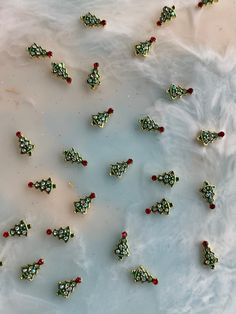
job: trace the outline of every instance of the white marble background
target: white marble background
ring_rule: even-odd
[[[49,314],[75,313],[90,314],[157,314],[232,314],[236,313],[235,214],[235,158],[236,102],[235,20],[236,0],[227,0],[200,10],[196,8],[197,0],[176,0],[177,16],[175,21],[158,29],[155,24],[164,5],[173,5],[171,1],[118,0],[114,1],[102,0],[89,1],[81,0],[60,1],[52,0],[0,0],[0,60],[1,68],[0,91],[1,112],[0,129],[1,160],[0,169],[1,231],[5,230],[22,218],[33,225],[29,238],[1,238],[0,258],[5,262],[0,272],[0,313]],[[26,49],[33,41],[54,52],[53,61],[64,61],[73,79],[71,86],[51,75],[50,59],[34,60],[28,56]],[[129,271],[140,263],[144,265],[159,278],[159,286],[134,284]],[[207,148],[201,148],[194,139],[200,128],[207,128],[226,131],[225,138]],[[200,262],[199,243],[205,239],[209,241],[220,261],[214,271],[204,268]],[[73,278],[78,275],[83,276],[83,281],[68,301],[56,296],[56,281]],[[198,193],[199,187],[206,178],[217,186],[217,209],[211,212]],[[145,215],[144,209],[165,195],[175,204],[169,217]],[[45,257],[45,263],[36,279],[32,283],[19,280],[20,266],[41,258]],[[174,169],[181,181],[171,190],[149,181],[151,174]],[[137,120],[143,114],[149,114],[167,130],[161,135],[141,133],[137,126]],[[128,230],[131,256],[121,263],[111,254],[122,230]],[[107,175],[110,163],[132,157],[135,163],[120,182]],[[194,88],[194,94],[175,103],[166,98],[165,90],[171,82]],[[77,237],[66,245],[45,235],[45,229],[70,225]],[[87,216],[74,215],[72,202],[92,191],[98,195]],[[78,148],[89,164],[87,169],[64,163],[61,151],[72,146]],[[116,110],[109,123],[103,130],[90,127],[90,115],[111,106]],[[133,56],[134,43],[147,39],[153,35],[158,38],[149,57],[143,61]],[[56,182],[58,188],[48,195],[27,188],[27,182],[49,176]],[[109,22],[105,29],[85,29],[78,18],[89,10]],[[19,155],[15,133],[19,129],[32,140],[36,148],[31,158]],[[88,89],[85,82],[92,63],[100,62],[100,69],[103,76],[102,85],[94,92]]]

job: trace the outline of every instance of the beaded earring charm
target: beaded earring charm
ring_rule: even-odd
[[[81,16],[81,20],[85,26],[91,27],[95,27],[104,26],[106,25],[106,20],[102,20],[99,18],[98,18],[94,15],[93,15],[89,12],[83,16]]]
[[[92,71],[88,76],[87,83],[90,87],[92,89],[93,89],[97,88],[100,84],[101,83],[100,79],[100,75],[98,70],[99,66],[99,63],[97,62],[95,62]]]
[[[165,131],[163,130],[165,130],[163,126],[160,126],[153,120],[148,116],[145,117],[139,120],[140,125],[142,130],[147,131],[159,131],[161,133]]]
[[[87,166],[88,163],[86,159],[85,161],[80,155],[78,151],[77,153],[74,149],[75,148],[70,148],[72,149],[66,150],[64,151],[65,161],[67,161],[73,163],[82,164],[83,166]]]
[[[35,43],[33,43],[29,48],[28,46],[28,51],[31,57],[38,57],[36,58],[43,57],[47,57],[51,58],[53,54],[52,51],[47,51],[40,46]]]
[[[167,201],[167,200],[163,198],[160,202],[156,202],[151,208],[146,208],[145,212],[147,213],[145,214],[150,214],[152,213],[159,214],[157,213],[162,214],[169,215],[170,209],[171,207],[172,209],[173,205],[172,203]]]
[[[58,282],[57,285],[58,286],[57,290],[57,294],[58,296],[62,296],[66,298],[68,298],[73,292],[75,287],[82,282],[82,281],[81,277],[78,277],[75,279],[63,281]]]
[[[160,18],[157,22],[156,24],[159,26],[160,26],[164,23],[171,20],[171,19],[176,17],[175,6],[170,7],[166,6],[165,6],[162,11]]]
[[[156,38],[155,37],[151,37],[150,39],[143,42],[138,43],[140,44],[135,45],[135,53],[137,56],[141,56],[146,57],[149,53],[152,45],[156,40]]]
[[[181,98],[181,97],[189,94],[190,96],[193,92],[193,89],[191,88],[186,89],[179,86],[174,85],[176,84],[171,84],[168,90],[167,91],[167,92],[172,100],[175,100]]]
[[[20,153],[23,154],[28,154],[26,155],[31,156],[32,154],[33,148],[34,150],[35,145],[31,143],[30,139],[29,141],[26,137],[25,138],[19,130],[17,133],[16,131],[16,135],[19,139],[19,143]]]
[[[217,132],[212,132],[208,130],[201,130],[199,136],[198,134],[197,140],[203,144],[205,146],[206,146],[211,143],[212,143],[218,139],[221,138],[223,138],[225,134],[223,131]]]
[[[105,126],[109,119],[112,114],[113,114],[114,110],[111,108],[110,107],[107,111],[101,112],[96,113],[98,114],[92,115],[91,125],[93,126],[96,126],[102,128]]]
[[[96,197],[95,193],[91,193],[89,196],[85,196],[85,197],[79,199],[79,201],[75,202],[74,203],[74,212],[76,213],[87,214],[87,212],[91,205],[92,199],[95,199]]]
[[[211,250],[207,241],[203,241],[202,243],[203,251],[203,264],[207,266],[211,269],[213,269],[215,268],[215,264],[218,263],[218,259],[215,255],[215,253]]]
[[[158,279],[157,278],[153,278],[150,274],[143,266],[140,266],[135,269],[131,271],[132,275],[133,275],[134,279],[135,282],[139,282],[144,283],[144,282],[153,283],[155,285],[159,284],[158,283]]]
[[[46,234],[49,235],[54,235],[52,236],[59,238],[57,239],[62,240],[66,243],[72,238],[74,237],[74,233],[72,233],[69,226],[68,226],[64,228],[62,227],[61,227],[58,229],[47,229]]]
[[[3,232],[3,237],[8,238],[10,236],[28,236],[28,230],[31,229],[31,225],[26,223],[22,220],[17,224],[15,224],[15,226],[11,228],[9,232],[7,231]]]
[[[117,178],[121,178],[125,172],[126,172],[128,168],[133,162],[133,160],[131,159],[126,160],[128,161],[118,162],[116,164],[112,164],[110,170],[110,175],[112,176],[116,176]]]
[[[198,7],[201,8],[205,5],[205,6],[209,4],[212,4],[218,2],[218,0],[203,0],[198,3]]]
[[[127,232],[123,231],[121,235],[121,238],[117,244],[115,248],[114,253],[118,258],[120,260],[121,260],[125,257],[128,257],[130,255],[128,243],[127,236],[128,236]]]
[[[38,273],[40,266],[44,264],[44,260],[42,259],[37,260],[39,261],[32,263],[34,264],[29,264],[21,267],[21,275],[20,279],[22,279],[32,281]]]
[[[64,63],[62,62],[60,63],[54,63],[50,64],[52,65],[52,73],[59,77],[60,77],[65,80],[69,85],[72,81],[72,78],[68,76],[67,70]]]
[[[53,184],[51,178],[49,177],[48,179],[44,179],[40,181],[36,181],[35,183],[31,182],[28,183],[28,187],[30,188],[35,187],[35,188],[40,190],[42,193],[43,191],[46,192],[48,194],[50,194],[51,191],[56,188],[56,184]]]
[[[151,177],[152,181],[157,181],[161,182],[166,185],[170,185],[172,187],[175,183],[179,181],[179,177],[176,177],[174,171],[169,171],[168,173],[166,172],[157,176],[155,175],[154,175]]]
[[[202,188],[200,189],[200,193],[201,193],[203,198],[209,203],[209,207],[210,209],[214,209],[215,207],[214,200],[215,202],[215,187],[214,185],[210,185],[207,181],[204,181]]]

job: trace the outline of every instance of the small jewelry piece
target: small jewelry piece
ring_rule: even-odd
[[[218,0],[203,0],[198,3],[198,7],[201,8],[205,5],[212,4],[216,2],[218,2]]]
[[[102,112],[98,112],[96,115],[92,115],[92,119],[91,124],[93,126],[97,126],[101,128],[103,128],[108,121],[110,117],[111,113],[112,115],[114,111],[112,108],[110,108],[106,111]]]
[[[51,230],[53,229],[47,229],[46,233],[48,234],[46,235],[53,235],[54,237],[58,237],[59,240],[63,240],[66,244],[69,240],[69,239],[74,237],[74,233],[72,233],[69,226],[65,227],[66,228],[60,227],[62,228]]]
[[[28,230],[31,229],[31,225],[30,224],[26,224],[22,219],[21,221],[12,228],[11,228],[9,232],[7,231],[3,232],[3,237],[8,238],[10,236],[27,236],[28,234]]]
[[[40,266],[44,264],[44,260],[42,259],[37,260],[39,261],[32,263],[34,264],[29,264],[21,267],[21,275],[20,279],[24,279],[27,280],[32,281],[36,275],[37,275],[40,268]]]
[[[197,140],[203,144],[205,146],[206,146],[211,143],[212,143],[216,140],[220,138],[223,138],[225,134],[223,131],[218,132],[212,132],[208,130],[201,130],[199,136],[198,135]]]
[[[179,177],[176,177],[174,171],[169,171],[171,172],[166,172],[162,174],[157,176],[155,175],[154,175],[150,178],[154,181],[158,181],[161,182],[166,185],[167,184],[171,186],[172,187],[175,183],[179,181]]]
[[[51,63],[52,65],[52,73],[57,75],[57,76],[62,78],[62,79],[66,80],[69,85],[72,81],[72,78],[68,76],[67,70],[64,63],[60,62],[62,63]]]
[[[52,190],[52,189],[56,188],[56,184],[53,184],[51,178],[49,177],[48,179],[44,179],[40,181],[36,181],[35,183],[31,182],[28,183],[28,187],[30,188],[35,187],[36,189],[40,189],[41,192],[45,191],[45,192],[49,194]]]
[[[95,199],[96,197],[95,193],[92,193],[88,196],[83,197],[85,198],[80,198],[79,201],[75,202],[74,203],[74,209],[75,207],[74,212],[76,213],[87,214],[87,211],[90,207],[92,199]]]
[[[28,51],[31,57],[46,57],[46,56],[50,58],[51,58],[53,54],[52,51],[47,51],[40,46],[35,43],[33,44],[29,47],[28,46]]]
[[[175,6],[170,7],[166,6],[165,6],[162,11],[159,21],[157,21],[156,25],[160,26],[167,21],[170,21],[171,19],[176,17]]]
[[[151,37],[150,39],[143,42],[138,43],[140,44],[135,45],[135,53],[136,55],[140,55],[144,57],[145,57],[149,54],[151,46],[152,46],[152,43],[156,41],[156,38],[155,37]]]
[[[181,97],[186,95],[189,94],[191,95],[193,93],[193,89],[191,88],[186,89],[179,86],[177,86],[173,84],[171,84],[168,90],[167,91],[167,92],[170,96],[172,100],[175,100],[181,98]]]
[[[121,238],[116,246],[115,250],[114,251],[115,255],[121,260],[125,257],[128,257],[130,255],[128,243],[127,238],[127,232],[123,231],[121,235]]]
[[[62,296],[66,298],[68,298],[72,292],[73,292],[75,287],[82,282],[82,279],[79,277],[75,278],[77,279],[73,279],[69,281],[62,281],[58,282],[58,288],[57,295]]]
[[[149,273],[143,266],[140,266],[130,272],[133,274],[134,280],[135,282],[139,282],[144,283],[144,282],[153,283],[155,285],[159,284],[158,283],[158,279],[157,278],[153,278]]]
[[[161,133],[165,131],[163,130],[165,130],[163,126],[160,126],[153,120],[148,116],[145,117],[139,120],[142,130],[147,131],[159,131]]]
[[[207,241],[203,241],[202,243],[203,251],[203,264],[210,267],[212,269],[216,268],[215,267],[215,265],[218,261],[218,259],[215,255],[214,252],[212,252]]]
[[[96,87],[100,85],[101,81],[100,80],[100,75],[98,69],[99,65],[100,64],[96,62],[95,64],[94,62],[94,66],[92,71],[88,76],[87,83],[90,87],[91,89],[95,89]]]
[[[110,170],[110,174],[111,176],[115,176],[119,178],[121,178],[128,168],[133,162],[133,160],[131,159],[126,160],[128,161],[118,162],[116,164],[112,164]]]
[[[106,24],[106,20],[102,20],[98,18],[94,15],[92,15],[89,11],[86,15],[82,16],[81,15],[81,19],[84,25],[90,27],[94,27],[105,26]]]
[[[151,208],[148,208],[145,210],[146,214],[150,214],[153,213],[158,214],[156,213],[162,214],[169,215],[170,208],[174,207],[173,206],[173,204],[167,201],[167,200],[163,198],[160,202],[156,202]]]
[[[70,148],[72,149],[66,150],[64,151],[65,159],[65,161],[70,161],[72,163],[82,164],[83,166],[87,166],[88,163],[87,160],[82,160],[84,159],[80,156],[79,152],[77,152],[73,149],[75,148]]]
[[[35,146],[36,145],[33,145],[26,137],[25,138],[19,130],[17,133],[16,131],[16,135],[19,139],[19,143],[20,153],[23,154],[28,154],[30,157],[32,154],[32,152]]]
[[[215,191],[215,187],[214,185],[210,185],[207,181],[204,181],[202,188],[200,189],[200,193],[201,193],[203,198],[209,203],[209,207],[210,209],[214,209],[215,207],[214,200],[215,202],[215,194],[214,189]]]

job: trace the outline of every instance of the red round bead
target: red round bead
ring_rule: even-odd
[[[193,88],[189,88],[188,90],[187,88],[187,93],[192,94],[193,92]]]
[[[128,166],[129,165],[133,163],[133,160],[132,159],[128,159],[127,162]]]
[[[160,133],[163,133],[165,130],[165,128],[161,126],[162,127],[158,127],[160,128],[158,129]]]
[[[153,278],[152,283],[155,285],[159,284],[158,283],[158,279],[157,278]]]
[[[96,70],[99,66],[99,63],[97,62],[95,64],[94,62],[94,67]]]
[[[29,182],[28,185],[29,188],[31,188],[35,185],[34,184],[33,182]]]
[[[122,234],[122,238],[126,238],[127,236],[127,232],[125,231],[123,232],[122,232],[121,236]]]
[[[202,244],[204,247],[208,247],[208,242],[207,241],[203,241]]]
[[[115,111],[111,108],[109,108],[107,112],[109,114],[111,114]]]
[[[50,59],[53,55],[52,51],[48,51],[47,54],[47,55]]]
[[[152,181],[156,181],[157,180],[157,176],[155,175],[154,175],[151,177]]]
[[[89,199],[93,199],[97,197],[96,196],[95,193],[91,193],[89,197],[91,198]]]
[[[210,210],[211,209],[215,209],[215,203],[214,205],[213,203],[209,205]]]
[[[9,232],[6,231],[3,233],[3,237],[7,238],[8,236],[9,238]]]
[[[145,213],[149,215],[150,213],[151,215],[151,209],[150,208],[146,208]]]
[[[152,36],[149,41],[151,42],[151,43],[156,41],[156,37]]]
[[[21,137],[21,132],[19,131],[17,131],[16,134],[17,137]]]
[[[225,133],[222,131],[218,133],[219,138],[220,137],[224,137]]]
[[[81,160],[83,161],[81,162],[83,166],[87,166],[88,164],[89,163],[85,160]]]
[[[71,84],[72,80],[72,78],[68,77],[67,76],[66,80],[68,84]]]
[[[77,277],[74,281],[78,284],[82,282],[82,281],[81,277]]]
[[[106,20],[103,20],[99,23],[104,26],[107,24]]]
[[[51,229],[47,229],[46,233],[48,234],[46,235],[51,235],[52,234],[52,230]]]
[[[202,2],[199,2],[198,5],[199,8],[202,8],[203,4]]]
[[[157,23],[157,26],[161,26],[162,25],[161,21],[157,21],[156,25]]]
[[[43,265],[44,264],[44,260],[43,259],[39,259],[37,263],[39,265]]]

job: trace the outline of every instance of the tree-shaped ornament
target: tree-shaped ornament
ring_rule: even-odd
[[[170,172],[166,172],[162,174],[155,176],[157,175],[154,175],[151,177],[152,181],[157,181],[162,183],[166,185],[170,185],[171,187],[174,186],[175,183],[179,181],[179,177],[176,176],[174,172],[175,171],[168,171]]]
[[[145,209],[146,214],[152,214],[150,213],[159,214],[169,215],[170,210],[173,206],[173,204],[172,203],[167,201],[167,200],[163,198],[160,202],[156,202],[151,208],[146,208],[146,211]]]
[[[96,113],[98,114],[92,115],[91,125],[93,126],[96,126],[102,128],[105,126],[109,119],[112,114],[113,114],[114,110],[111,108],[110,107],[107,111],[101,112]]]
[[[162,11],[160,18],[157,22],[157,25],[160,26],[164,23],[171,20],[171,19],[176,17],[175,6],[170,7],[166,6],[165,6]]]
[[[155,285],[159,284],[158,283],[158,279],[153,277],[152,276],[143,266],[140,266],[135,269],[131,271],[132,274],[135,282],[139,282],[144,283],[144,282],[153,283]]]
[[[121,178],[125,172],[126,172],[128,168],[133,162],[133,160],[131,159],[126,160],[128,161],[118,162],[116,164],[112,164],[110,170],[110,175],[112,176],[116,176],[117,178]]]
[[[66,68],[64,63],[62,62],[58,63],[52,63],[52,73],[61,78],[65,80],[69,85],[72,81],[72,78],[70,77],[69,76]]]
[[[98,70],[99,66],[99,63],[95,62],[92,71],[88,76],[87,83],[90,87],[92,89],[93,89],[97,88],[100,84],[101,83],[100,79],[100,75]]]
[[[87,166],[88,162],[82,158],[79,152],[76,152],[74,148],[69,149],[64,151],[65,161],[73,163],[82,164],[83,166]]]
[[[79,199],[79,201],[74,202],[74,212],[76,213],[87,214],[87,212],[91,205],[92,200],[96,198],[96,197],[95,193],[91,193],[89,196],[85,196],[85,197]]]
[[[208,202],[210,210],[215,208],[214,200],[215,202],[215,187],[214,185],[210,185],[207,181],[204,181],[203,185],[200,190],[200,192],[203,198]]]
[[[29,48],[28,46],[28,51],[31,57],[38,57],[36,58],[43,57],[47,57],[51,58],[53,54],[52,51],[47,51],[40,46],[35,43],[33,43]]]
[[[160,126],[153,120],[148,116],[145,117],[139,120],[140,125],[142,130],[147,131],[157,131],[161,133],[165,130],[163,126]]]
[[[117,256],[119,260],[121,260],[125,257],[128,257],[130,255],[128,243],[127,236],[127,232],[123,231],[121,235],[121,238],[117,244],[114,250],[115,255]]]
[[[207,266],[211,269],[213,269],[215,268],[215,264],[218,263],[218,259],[215,255],[215,253],[211,250],[207,241],[203,241],[202,243],[203,253],[203,264]]]
[[[223,131],[218,132],[214,132],[207,130],[201,130],[199,136],[198,134],[197,140],[205,146],[206,146],[211,143],[212,143],[218,139],[223,138],[225,134]]]
[[[171,84],[168,90],[167,91],[167,92],[172,100],[175,100],[181,98],[183,96],[187,95],[191,95],[193,93],[193,89],[191,88],[186,89],[180,86],[174,85],[176,84]]]
[[[51,191],[56,188],[56,184],[53,183],[50,177],[48,179],[44,179],[40,181],[36,181],[35,183],[31,182],[28,183],[28,187],[30,188],[35,187],[35,188],[40,190],[42,192],[47,192],[45,193],[50,194]]]
[[[135,53],[136,55],[146,57],[149,53],[152,45],[156,40],[156,38],[155,37],[151,37],[150,39],[143,42],[138,43],[140,44],[135,45]]]
[[[106,24],[106,20],[102,20],[89,12],[83,16],[81,16],[81,20],[85,26],[90,27],[94,27],[105,26]]]
[[[3,237],[8,238],[6,237],[13,236],[28,236],[28,230],[31,229],[31,225],[29,224],[28,224],[22,220],[19,223],[15,224],[15,226],[11,228],[9,232],[8,231],[4,231],[3,233]]]
[[[17,132],[16,133],[17,138],[18,136],[19,141],[19,145],[20,153],[22,154],[26,154],[30,156],[32,155],[32,152],[35,146],[36,145],[32,144],[30,140],[23,136],[21,132],[19,131]]]
[[[74,233],[72,233],[69,226],[68,226],[64,228],[62,227],[61,227],[58,229],[53,229],[55,230],[49,229],[48,228],[46,232],[47,234],[48,235],[54,235],[52,236],[59,238],[57,239],[62,240],[66,243],[72,238],[74,237]]]
[[[57,295],[60,296],[67,298],[73,293],[75,287],[82,282],[82,281],[81,277],[77,277],[77,278],[70,280],[61,281],[57,283]]]
[[[205,6],[209,4],[213,4],[219,1],[217,0],[203,0],[198,3],[198,7],[201,8],[205,5]]]
[[[20,279],[22,279],[32,281],[38,273],[40,266],[44,264],[44,260],[43,259],[39,259],[38,261],[31,264],[26,265],[21,267],[21,275]]]

